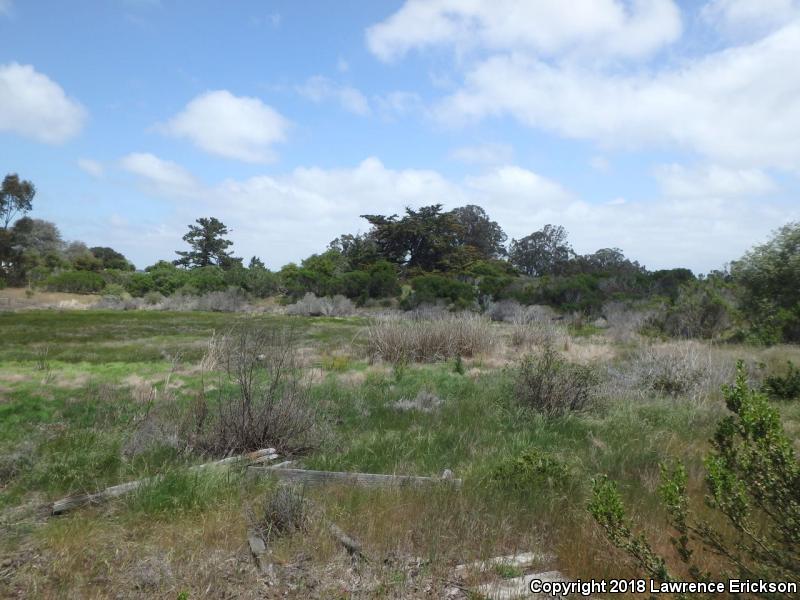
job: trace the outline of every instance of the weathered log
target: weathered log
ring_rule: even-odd
[[[352,556],[366,560],[367,559],[363,552],[361,544],[356,540],[348,535],[335,524],[331,522],[329,525],[329,531],[331,534]]]
[[[99,504],[132,492],[146,484],[153,483],[159,480],[160,476],[151,477],[113,486],[95,493],[73,495],[54,502],[49,511],[52,515],[62,514],[79,507],[91,504]],[[260,463],[276,459],[278,455],[273,448],[269,448],[256,451],[239,456],[235,456],[195,466],[189,470],[199,470],[214,467],[229,467],[241,463],[247,464]]]
[[[321,471],[272,467],[248,467],[248,476],[255,477],[276,477],[281,479],[310,485],[332,483],[348,484],[366,487],[380,487],[403,486],[415,487],[436,484],[446,484],[461,488],[462,479],[445,479],[434,477],[428,477],[404,475],[372,474],[368,473]]]

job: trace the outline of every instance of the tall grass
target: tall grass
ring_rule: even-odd
[[[367,351],[372,359],[380,359],[394,363],[433,362],[456,357],[470,357],[487,353],[496,345],[496,335],[487,318],[467,313],[430,319],[406,319],[401,317],[385,318],[380,319],[367,328]]]

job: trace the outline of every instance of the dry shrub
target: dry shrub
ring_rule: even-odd
[[[291,485],[278,485],[265,499],[263,516],[253,525],[268,539],[274,536],[287,535],[300,531],[304,531],[307,527],[310,516],[310,503],[305,497],[302,488]]]
[[[316,426],[316,411],[311,401],[308,384],[298,363],[297,352],[297,337],[294,329],[282,329],[246,322],[235,326],[223,336],[213,338],[214,357],[204,361],[207,365],[214,363],[222,372],[216,386],[215,397],[210,401],[203,394],[194,405],[194,414],[196,444],[202,449],[215,455],[237,454],[273,446],[285,455],[301,452],[317,445],[319,432]]]
[[[632,359],[621,369],[614,373],[617,387],[637,390],[643,393],[654,392],[673,397],[697,397],[716,394],[722,384],[733,376],[733,363],[722,354],[716,352],[714,348],[694,341],[684,341],[655,345],[649,345],[635,349]]]
[[[433,412],[438,409],[443,404],[443,400],[434,394],[425,390],[421,390],[414,399],[402,398],[394,403],[393,408],[399,411],[418,411],[428,413]]]
[[[521,405],[531,408],[548,416],[556,416],[584,409],[592,400],[599,379],[593,367],[569,363],[550,345],[546,345],[541,353],[524,357],[514,373],[514,396]]]
[[[615,341],[622,342],[628,342],[637,338],[640,331],[653,318],[657,311],[654,309],[638,309],[630,306],[622,302],[609,302],[603,306],[602,314],[606,321],[609,334]]]
[[[223,291],[216,291],[208,292],[202,295],[193,295],[181,293],[177,293],[165,298],[158,304],[152,307],[162,310],[175,311],[194,311],[235,312],[242,311],[248,308],[245,294],[240,288],[230,288]]]
[[[565,326],[562,322],[543,317],[540,313],[533,311],[528,311],[518,314],[512,321],[511,343],[514,347],[521,348],[537,346],[542,347],[546,346],[565,347],[569,344],[569,335]]]
[[[333,316],[337,317],[350,316],[355,314],[355,306],[352,301],[345,297],[340,295],[336,295],[332,297],[318,297],[309,291],[304,297],[286,308],[286,314],[304,316]]]
[[[444,360],[458,356],[469,357],[488,352],[495,344],[495,335],[488,319],[469,313],[463,313],[429,320],[415,319],[404,319],[400,317],[379,319],[367,328],[367,347],[370,357],[374,359],[379,358],[393,363],[429,362]]]

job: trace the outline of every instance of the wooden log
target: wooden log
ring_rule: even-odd
[[[59,515],[79,507],[91,504],[99,504],[132,492],[146,484],[153,483],[159,480],[160,475],[113,486],[95,493],[73,495],[54,502],[49,511],[52,515]],[[254,462],[258,463],[275,459],[279,456],[272,447],[237,456],[227,458],[191,467],[190,470],[197,470],[220,467],[230,467],[240,463],[247,465]]]
[[[372,474],[368,473],[321,471],[272,467],[248,467],[248,475],[254,477],[276,477],[280,479],[311,485],[315,485],[331,483],[348,484],[366,487],[376,487],[407,486],[412,487],[436,484],[446,484],[461,488],[462,479],[445,479],[434,477],[425,477],[405,475]]]

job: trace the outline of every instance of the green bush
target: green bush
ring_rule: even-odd
[[[475,291],[472,285],[442,275],[430,274],[416,277],[411,282],[413,293],[401,301],[401,307],[405,309],[412,309],[424,304],[435,304],[439,301],[445,300],[455,309],[465,309],[471,307],[475,301]]]
[[[686,572],[695,581],[717,581],[732,577],[772,582],[800,580],[800,469],[793,443],[782,427],[779,414],[769,403],[766,395],[749,387],[744,365],[739,361],[735,385],[723,387],[726,404],[732,414],[721,420],[711,441],[712,451],[706,460],[706,505],[716,514],[697,514],[691,510],[687,490],[688,477],[683,465],[671,468],[662,465],[661,497],[666,507],[674,534],[670,539],[683,566],[677,569],[654,551],[644,537],[634,533],[616,485],[604,477],[595,480],[589,511],[613,544],[627,553],[642,572],[660,582],[682,581]],[[713,559],[705,564],[725,564],[720,574],[703,571],[698,560],[704,553]],[[754,593],[757,597],[774,598],[780,594]]]
[[[787,360],[787,372],[782,375],[773,375],[766,377],[762,390],[771,398],[778,400],[788,400],[800,398],[800,369]]]
[[[105,286],[105,280],[97,273],[89,271],[66,271],[58,274],[52,275],[45,280],[45,288],[50,291],[85,294],[92,293],[99,293]]]
[[[505,458],[499,461],[490,471],[489,480],[492,485],[505,489],[519,491],[529,491],[539,489],[545,485],[549,487],[559,487],[564,485],[569,477],[569,470],[566,464],[549,453],[535,448],[527,448],[518,455]]]

